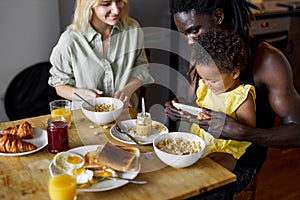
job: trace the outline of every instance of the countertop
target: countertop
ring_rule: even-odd
[[[278,17],[291,16],[300,15],[300,9],[290,9],[287,7],[278,6],[277,3],[287,4],[290,2],[296,2],[300,3],[300,0],[274,0],[270,1],[270,0],[268,1],[264,1],[261,6],[260,6],[262,10],[258,12],[259,11],[253,11],[254,15],[256,19],[261,19],[273,17]]]

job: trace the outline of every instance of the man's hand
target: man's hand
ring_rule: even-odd
[[[203,112],[202,114],[201,112],[201,116],[206,116],[201,119],[193,117],[188,120],[191,121],[189,122],[198,124],[201,128],[205,130],[211,134],[216,138],[222,138],[226,139],[227,138],[239,140],[238,129],[241,125],[235,120],[229,116],[221,112],[216,112],[208,109],[202,108]]]
[[[171,101],[167,101],[165,104],[165,111],[169,118],[174,121],[189,121],[189,119],[194,115],[192,115],[187,112],[183,112],[185,111],[178,109],[172,105],[174,104],[172,103],[181,103],[185,104],[186,103],[185,99],[181,98],[177,98]],[[194,117],[196,117],[195,115]]]
[[[233,139],[240,140],[238,132],[238,128],[242,125],[237,122],[237,121],[225,114],[221,112],[217,112],[204,108],[202,108],[202,112],[197,116],[193,115],[189,113],[176,108],[171,104],[174,102],[178,102],[178,99],[174,99],[176,100],[166,102],[165,105],[165,111],[169,118],[174,121],[186,121],[197,124],[203,129],[211,134],[216,138],[221,138],[225,139],[228,138]],[[182,102],[182,99],[180,99],[180,102]]]

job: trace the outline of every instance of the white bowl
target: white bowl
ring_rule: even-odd
[[[197,162],[201,157],[204,153],[205,145],[204,141],[198,136],[190,133],[180,132],[169,132],[171,133],[167,133],[161,134],[155,137],[153,143],[153,147],[156,154],[161,161],[170,166],[176,168],[182,168],[190,166]],[[163,141],[168,138],[172,140],[173,140],[177,138],[181,138],[185,141],[189,141],[190,142],[194,141],[196,142],[200,142],[201,150],[195,153],[184,155],[183,155],[168,153],[158,148],[157,145],[160,141]]]
[[[109,97],[98,97],[98,98],[86,100],[93,105],[102,104],[110,105],[114,105],[115,107],[116,108],[112,111],[106,112],[100,112],[92,111],[85,108],[91,108],[91,107],[88,103],[84,102],[82,103],[81,108],[85,116],[91,121],[99,125],[103,125],[111,122],[117,119],[120,115],[122,111],[124,104],[121,100],[115,98]]]

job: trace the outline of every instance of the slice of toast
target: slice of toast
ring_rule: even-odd
[[[86,168],[99,169],[103,169],[101,168],[106,167],[119,171],[135,171],[138,169],[139,165],[139,158],[140,154],[139,149],[133,147],[121,146],[117,146],[112,144],[108,142],[103,146],[98,148],[96,151],[92,152],[88,152],[85,157],[85,163],[84,167]]]

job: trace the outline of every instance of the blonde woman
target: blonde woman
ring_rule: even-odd
[[[50,59],[52,66],[50,73],[49,84],[55,88],[58,95],[62,97],[73,101],[80,100],[74,94],[75,92],[87,99],[104,96],[110,96],[121,99],[123,102],[128,103],[134,91],[142,85],[148,84],[153,82],[153,77],[149,74],[146,55],[143,46],[143,34],[138,23],[133,19],[128,16],[128,7],[127,0],[77,0],[76,5],[73,22],[61,36],[57,44],[53,50]],[[75,102],[75,109],[79,104]]]

